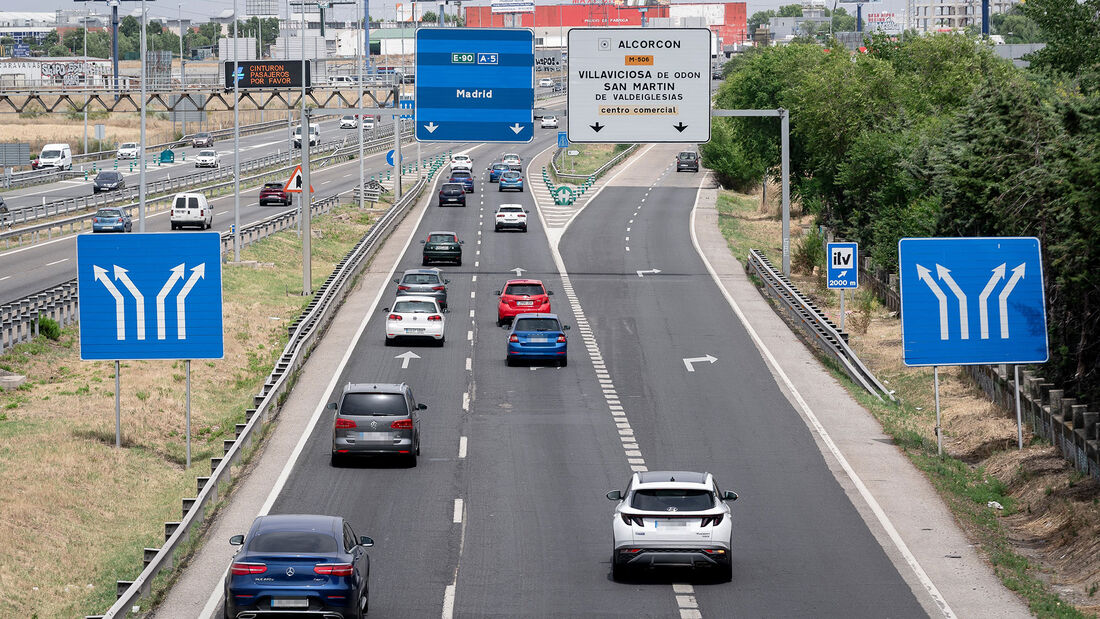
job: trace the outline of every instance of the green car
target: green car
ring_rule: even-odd
[[[456,232],[446,231],[431,231],[425,241],[421,241],[424,245],[422,263],[425,267],[432,262],[444,261],[452,262],[461,267],[462,262],[462,247],[463,241],[459,240]]]

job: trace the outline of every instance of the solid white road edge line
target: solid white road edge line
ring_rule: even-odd
[[[709,175],[704,175],[700,182],[689,222],[689,230],[694,248],[720,291],[775,374],[779,377],[802,411],[807,424],[818,436],[838,462],[908,565],[946,618],[954,619],[956,616],[942,595],[913,555],[885,512],[843,455],[829,434],[748,320],[735,300],[722,283],[717,273],[702,250],[695,232],[695,221],[703,184]]]
[[[379,289],[378,293],[357,329],[356,333],[325,390],[326,395],[334,390],[354,350],[354,343],[358,342],[387,289],[386,282],[391,280],[401,259],[407,251],[417,230],[429,208],[430,204],[423,208],[410,234]],[[327,402],[323,399],[318,404],[306,428],[279,475],[258,515],[266,515],[279,495],[323,412]],[[200,614],[204,618],[212,618],[221,598],[224,576],[228,571],[228,567],[219,580]],[[430,203],[431,190],[427,194]]]

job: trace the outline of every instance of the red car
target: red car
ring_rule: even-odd
[[[523,313],[551,313],[551,307],[549,296],[553,292],[546,290],[541,280],[525,279],[515,279],[507,281],[503,290],[495,292],[499,297],[497,325],[502,326],[510,322],[517,315]]]
[[[291,205],[291,199],[290,194],[284,190],[284,184],[277,183],[265,183],[260,192],[259,197],[259,202],[261,206],[271,203],[277,203],[283,205]]]

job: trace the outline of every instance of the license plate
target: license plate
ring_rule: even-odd
[[[309,608],[309,603],[308,599],[271,599],[271,608]]]
[[[688,523],[686,520],[680,519],[666,519],[662,520],[654,520],[654,528],[671,527],[686,527]]]
[[[528,341],[532,343],[547,343],[550,341],[548,338],[542,337],[533,337],[528,339]]]
[[[392,439],[391,433],[387,432],[358,432],[358,440],[367,441],[388,441]]]
[[[406,328],[405,331],[406,334],[420,334],[424,333],[425,329],[421,328]]]
[[[518,301],[517,304],[519,306],[531,306],[533,305],[533,301]]]

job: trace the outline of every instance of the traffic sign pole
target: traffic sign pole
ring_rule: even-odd
[[[186,410],[185,414],[186,436],[186,468],[190,468],[191,464],[191,360],[185,360],[186,372]]]
[[[121,448],[121,434],[120,411],[120,363],[117,359],[115,362],[115,405],[116,427],[116,448]]]
[[[842,333],[845,329],[845,290],[841,288],[840,293],[840,304],[839,308],[840,314],[840,318],[839,322],[840,326],[840,330]]]
[[[303,130],[301,144],[303,155],[303,189],[301,201],[302,240],[303,264],[303,295],[310,295],[312,291],[311,276],[311,213],[312,197],[310,175],[311,143],[310,134],[310,113],[309,109],[304,109],[302,116],[302,126]]]
[[[1014,366],[1015,409],[1016,409],[1017,430],[1018,436],[1018,449],[1022,450],[1023,446],[1022,423],[1020,389],[1020,383],[1019,366],[1018,364]]]
[[[942,457],[942,438],[941,413],[939,391],[939,381],[938,366],[933,366],[934,372],[934,395],[936,418],[935,432],[937,440],[937,455]]]

